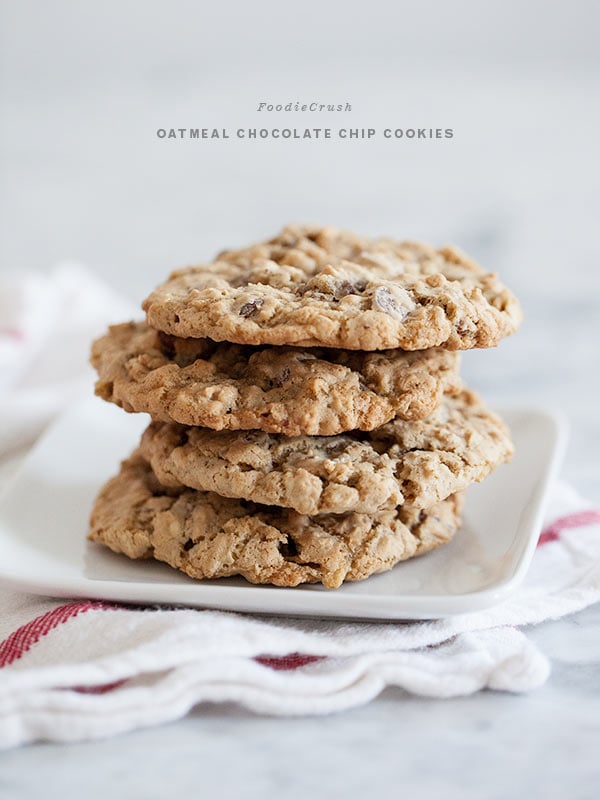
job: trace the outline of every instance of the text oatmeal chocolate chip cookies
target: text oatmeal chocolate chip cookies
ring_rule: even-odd
[[[494,275],[486,272],[454,247],[438,249],[425,244],[381,238],[365,238],[329,227],[289,226],[274,239],[238,250],[222,252],[213,263],[177,270],[142,303],[150,326],[180,337],[202,337],[245,344],[320,346],[364,350],[391,349],[418,350],[441,346],[454,350],[495,346],[503,337],[515,332],[522,318],[517,298]]]
[[[286,587],[318,582],[329,588],[371,576],[448,542],[459,527],[463,492],[513,455],[509,431],[460,380],[458,350],[491,346],[516,329],[521,317],[517,300],[500,282],[455,250],[387,239],[366,239],[330,228],[289,226],[276,239],[221,254],[213,264],[177,271],[143,303],[148,320],[112,326],[92,347],[92,362],[98,373],[96,394],[128,411],[149,413],[151,420],[138,448],[99,492],[91,517],[89,538],[131,558],[160,560],[198,580],[240,575],[252,582]]]

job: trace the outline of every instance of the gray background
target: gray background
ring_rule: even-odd
[[[206,259],[216,251],[273,233],[287,221],[328,222],[363,232],[456,243],[504,278],[521,297],[527,317],[519,334],[492,351],[465,354],[465,374],[491,401],[553,405],[568,414],[574,431],[564,473],[598,501],[598,334],[600,282],[599,48],[600,4],[592,1],[384,2],[226,2],[35,2],[1,2],[0,181],[1,269],[48,269],[65,257],[81,260],[131,297],[139,299],[173,267]],[[514,778],[493,755],[513,758],[520,740],[530,755],[531,777],[521,762],[520,787],[544,789],[544,796],[585,796],[597,763],[584,738],[570,757],[538,766],[595,724],[590,692],[598,696],[597,611],[591,610],[566,623],[538,628],[535,637],[554,658],[555,678],[532,699],[508,699],[488,694],[449,704],[410,700],[393,691],[366,709],[321,721],[260,722],[233,709],[198,714],[178,725],[68,752],[74,778],[61,784],[61,796],[93,796],[122,781],[131,760],[143,763],[149,780],[138,796],[159,796],[160,778],[178,760],[181,786],[193,787],[195,757],[206,786],[231,786],[227,764],[237,758],[247,794],[280,790],[297,764],[283,740],[309,752],[313,781],[304,774],[302,789],[337,785],[376,788],[383,797],[409,784],[415,798],[443,788],[446,795],[509,797]],[[453,127],[456,137],[451,141],[294,142],[158,141],[157,127],[263,126]],[[7,756],[1,792],[34,791],[66,750],[39,747]],[[352,102],[350,115],[257,115],[257,102]],[[110,758],[122,764],[100,780],[96,760]],[[356,754],[356,783],[348,778],[345,754]],[[466,795],[463,777],[477,761],[476,780]],[[169,756],[152,764],[144,762],[152,747]],[[427,764],[400,754],[431,753]],[[322,736],[325,749],[310,748]],[[389,771],[398,759],[404,772]]]
[[[48,268],[66,257],[81,260],[138,301],[173,267],[210,258],[217,250],[272,234],[288,221],[326,222],[368,233],[457,243],[491,269],[499,271],[522,299],[528,319],[518,336],[495,351],[465,355],[465,376],[494,402],[546,403],[564,409],[574,422],[574,446],[568,455],[567,474],[590,493],[600,494],[590,460],[581,454],[600,438],[594,386],[598,364],[596,348],[599,245],[598,236],[600,169],[596,143],[600,129],[598,36],[600,5],[594,2],[475,2],[316,2],[138,2],[2,2],[0,196],[1,268]],[[436,141],[160,141],[155,134],[158,127],[264,126],[453,127],[455,139]],[[352,102],[352,114],[256,114],[258,101]]]

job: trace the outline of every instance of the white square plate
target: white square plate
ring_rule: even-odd
[[[0,583],[28,592],[61,597],[80,597],[146,603],[163,603],[254,612],[343,618],[394,619],[433,618],[483,609],[503,600],[518,586],[526,573],[541,527],[545,495],[563,449],[564,427],[559,418],[545,411],[527,409],[505,410],[502,414],[510,426],[517,450],[510,465],[500,467],[489,479],[468,489],[463,524],[452,542],[431,553],[396,566],[392,571],[332,590],[312,585],[291,589],[252,585],[237,578],[197,582],[163,564],[150,561],[133,561],[86,541],[87,520],[97,490],[134,446],[147,422],[145,415],[130,415],[95,398],[63,415],[40,440],[4,494],[0,505]]]

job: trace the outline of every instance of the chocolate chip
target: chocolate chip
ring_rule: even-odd
[[[263,304],[264,300],[261,298],[255,298],[250,301],[242,305],[238,312],[240,316],[247,317],[252,316],[259,311]]]
[[[337,441],[325,445],[325,450],[328,456],[333,457],[338,456],[345,451],[347,445],[347,441]]]
[[[335,289],[335,298],[340,299],[348,295],[353,295],[360,294],[366,287],[366,282],[360,280],[353,282],[344,279]]]
[[[387,287],[379,287],[376,291],[373,300],[373,305],[378,309],[402,321],[408,315],[408,311],[405,307],[400,307],[395,300],[390,291]]]
[[[378,287],[374,296],[374,304],[387,313],[391,313],[396,310],[396,305],[390,291],[387,287]]]
[[[194,542],[192,539],[188,539],[183,546],[183,550],[187,552],[194,546]]]
[[[291,374],[289,367],[284,367],[284,368],[279,375],[272,379],[271,383],[272,387],[278,388],[282,386],[284,382],[288,380]]]

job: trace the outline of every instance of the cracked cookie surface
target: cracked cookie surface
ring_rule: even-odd
[[[208,427],[217,430],[257,429],[289,435],[331,435],[354,429],[370,430],[395,417],[414,420],[425,417],[440,403],[445,392],[456,393],[460,388],[458,354],[443,350],[371,352],[280,347],[251,347],[198,339],[183,340],[156,332],[141,322],[112,326],[106,335],[93,344],[91,360],[99,375],[95,393],[129,411],[148,412],[154,420]]]
[[[196,579],[242,576],[250,582],[292,587],[304,583],[321,583],[329,588],[337,588],[345,581],[356,581],[389,569],[400,561],[420,555],[449,541],[460,524],[461,495],[450,497],[426,511],[404,506],[370,515],[353,512],[345,515],[306,516],[290,510],[258,505],[189,489],[179,491],[163,487],[138,452],[122,464],[120,474],[107,482],[98,495],[91,516],[88,538],[132,559],[152,558],[162,561]]]
[[[517,299],[492,273],[488,273],[454,247],[434,248],[426,244],[364,237],[329,227],[290,225],[273,239],[238,250],[223,251],[213,263],[174,271],[166,282],[154,290],[142,304],[151,326],[180,337],[206,337],[244,344],[325,346],[364,350],[392,349],[418,350],[441,346],[453,350],[493,346],[517,329],[522,317]]]
[[[463,390],[457,397],[446,397],[440,406],[424,420],[409,422],[395,420],[370,433],[355,432],[328,437],[289,437],[257,431],[244,432],[216,431],[167,423],[152,423],[143,434],[139,449],[163,485],[180,489],[187,487],[265,504],[291,508],[303,514],[342,513],[349,511],[371,513],[385,507],[395,507],[404,503],[419,508],[426,508],[484,478],[500,464],[511,459],[513,448],[509,432],[499,417],[486,409],[475,393]]]

